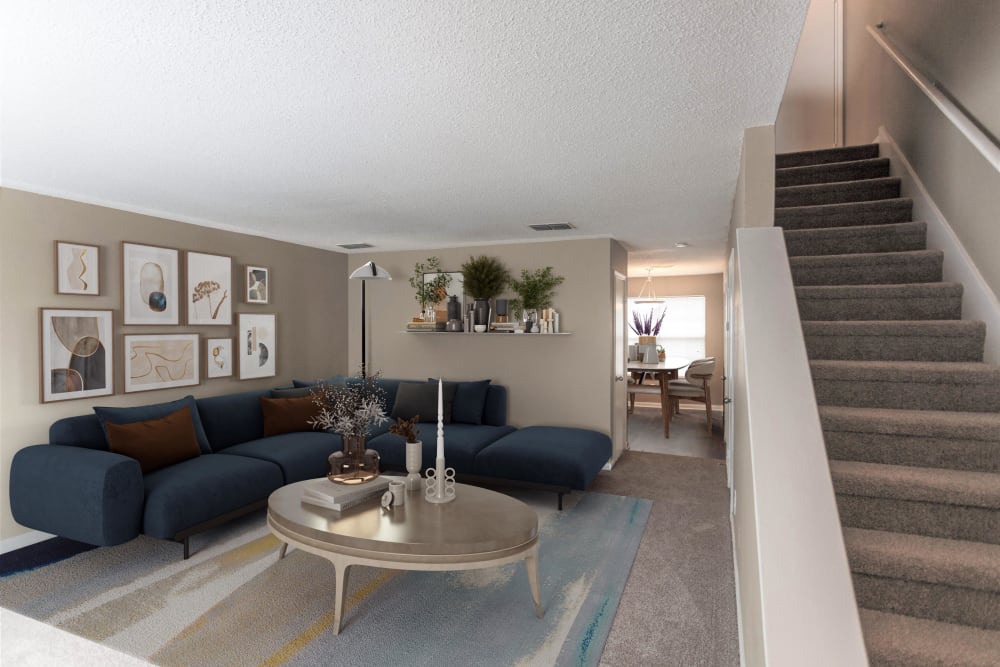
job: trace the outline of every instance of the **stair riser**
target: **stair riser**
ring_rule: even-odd
[[[887,177],[889,176],[889,164],[887,159],[874,162],[839,163],[821,166],[811,165],[805,168],[798,168],[778,169],[775,176],[776,187],[830,183]]]
[[[1000,543],[1000,511],[983,508],[865,496],[850,496],[837,493],[836,498],[842,524],[845,526],[923,535],[935,537],[983,542],[994,544]]]
[[[831,149],[821,149],[814,151],[804,151],[792,153],[777,154],[775,158],[776,168],[796,167],[876,158],[879,156],[879,147],[876,143],[856,146],[839,147]]]
[[[911,435],[834,431],[824,430],[824,438],[829,458],[837,460],[855,461],[904,466],[938,468],[979,472],[1000,472],[1000,442],[919,437]]]
[[[975,336],[964,337],[948,336],[886,336],[824,335],[820,336],[804,335],[809,359],[884,361],[930,361],[981,362],[983,355],[983,340]]]
[[[791,271],[794,285],[799,286],[868,285],[901,284],[940,282],[942,278],[942,259],[937,256],[919,258],[907,263],[866,264],[838,266],[815,266],[791,265]]]
[[[775,226],[790,230],[833,228],[844,227],[889,224],[911,221],[912,215],[912,199],[891,199],[884,201],[860,203],[843,206],[807,208],[801,209],[789,208],[775,209]]]
[[[1000,594],[991,592],[932,583],[879,577],[855,572],[853,576],[856,598],[860,607],[939,621],[992,629],[1000,629]]]
[[[814,378],[814,388],[818,405],[919,410],[941,410],[975,412],[1000,412],[1000,388],[995,384],[975,384],[943,381],[935,382],[895,382],[887,380],[868,380],[821,378]]]
[[[926,249],[926,227],[919,230],[908,230],[897,233],[866,234],[849,237],[844,236],[821,238],[811,238],[808,233],[786,233],[785,240],[787,252],[790,257],[866,253],[901,252]]]
[[[876,181],[861,181],[847,185],[825,185],[785,188],[776,188],[775,203],[776,208],[787,207],[821,205],[852,202],[871,201],[895,198],[899,196],[899,181],[886,182],[880,180]]]
[[[961,318],[961,296],[905,298],[816,298],[799,296],[797,301],[801,320],[831,321],[900,320],[952,320]]]

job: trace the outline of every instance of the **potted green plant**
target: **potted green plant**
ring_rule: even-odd
[[[475,299],[474,312],[474,324],[478,326],[487,326],[490,318],[489,300],[501,294],[510,280],[510,274],[506,266],[496,258],[483,255],[476,257],[471,257],[461,268],[463,276],[465,291]]]
[[[549,266],[535,271],[522,270],[520,280],[514,279],[510,281],[511,288],[518,294],[521,308],[528,323],[536,321],[538,310],[551,307],[556,287],[564,282],[564,277],[553,274],[553,267]],[[531,331],[530,326],[526,326],[526,331]]]
[[[414,272],[408,282],[415,290],[415,300],[419,303],[421,315],[426,319],[429,309],[447,297],[447,290],[451,282],[451,276],[441,271],[440,259],[435,256],[427,259],[425,263],[417,262],[414,267]],[[424,274],[429,273],[436,274],[434,278],[425,282]],[[432,314],[429,319],[435,320]]]

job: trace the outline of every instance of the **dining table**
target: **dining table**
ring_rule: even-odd
[[[663,417],[664,437],[669,439],[669,430],[671,415],[668,396],[668,381],[678,378],[679,371],[690,364],[690,359],[669,356],[655,363],[645,363],[640,360],[628,360],[627,369],[635,381],[641,382],[645,373],[652,374],[658,381],[660,389],[661,408]]]

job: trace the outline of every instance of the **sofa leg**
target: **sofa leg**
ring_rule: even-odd
[[[190,555],[190,536],[183,538],[183,559],[185,560],[189,559]]]
[[[564,492],[558,492],[558,510],[561,511],[563,510],[563,500]]]

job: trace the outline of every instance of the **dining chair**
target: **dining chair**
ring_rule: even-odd
[[[639,394],[655,395],[660,396],[661,392],[660,383],[653,373],[642,372],[630,373],[628,384],[628,413],[633,414],[636,397]],[[648,378],[654,380],[656,384],[648,384],[644,382]]]
[[[679,410],[679,401],[682,399],[705,403],[706,407],[706,414],[708,433],[712,432],[712,408],[710,386],[715,367],[716,361],[714,357],[710,357],[692,361],[685,372],[684,379],[670,380],[667,385],[668,399],[671,413]]]

